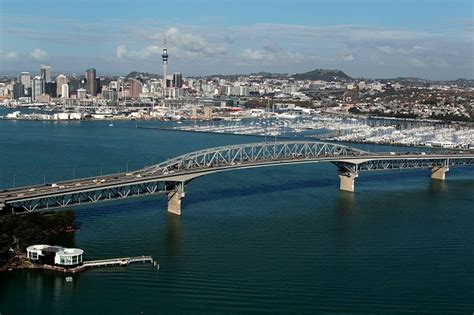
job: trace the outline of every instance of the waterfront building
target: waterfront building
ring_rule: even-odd
[[[80,265],[83,260],[83,256],[84,250],[77,248],[66,248],[58,246],[42,245],[32,245],[27,248],[27,258],[31,261],[37,263],[52,265],[69,266],[73,266]]]
[[[68,82],[68,80],[66,76],[62,74],[60,74],[56,77],[57,91],[56,93],[58,97],[61,96],[62,96],[62,90],[63,84],[67,84]]]
[[[96,74],[96,70],[95,68],[91,68],[86,70],[86,74],[87,90],[87,94],[94,96],[98,95],[97,94],[97,85]]]
[[[61,86],[61,92],[60,94],[63,99],[68,99],[69,97],[69,87],[67,83],[63,83]]]
[[[204,119],[211,120],[212,120],[213,116],[213,108],[210,106],[205,106],[204,109]]]
[[[46,83],[51,82],[51,66],[42,65],[41,68],[41,77],[44,81]]]

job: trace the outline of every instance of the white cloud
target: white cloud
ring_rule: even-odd
[[[263,50],[254,50],[250,48],[248,48],[243,51],[242,55],[244,59],[255,61],[259,61],[264,60],[269,61],[274,59],[274,54],[267,52]]]
[[[48,59],[49,56],[46,51],[42,50],[38,48],[35,48],[31,53],[31,57],[36,61],[43,61],[47,59]]]
[[[257,49],[247,48],[243,50],[242,55],[243,61],[261,61],[267,63],[272,62],[276,62],[285,61],[288,63],[301,61],[303,58],[302,54],[296,52],[292,52],[285,49],[281,47],[277,44],[267,39],[263,41],[262,49]]]
[[[165,33],[167,42],[172,48],[175,47],[178,53],[184,53],[185,57],[215,57],[224,56],[228,54],[229,50],[227,46],[222,44],[210,43],[204,38],[200,36],[189,33],[181,32],[177,27],[171,27]]]
[[[135,50],[128,50],[126,46],[122,44],[116,47],[116,51],[115,54],[118,59],[129,59],[146,60],[150,60],[155,59],[161,55],[162,48],[158,46],[154,45],[147,46],[141,49]]]
[[[354,58],[353,54],[347,53],[345,53],[342,57],[343,60],[346,61],[353,61],[354,59]]]

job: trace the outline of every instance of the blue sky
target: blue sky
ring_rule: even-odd
[[[78,0],[74,1],[32,0],[0,0],[1,21],[0,62],[0,73],[16,73],[22,71],[38,71],[41,64],[50,64],[54,72],[80,73],[92,66],[96,67],[99,74],[125,74],[132,70],[161,73],[160,56],[166,35],[170,56],[169,71],[181,71],[186,75],[222,73],[226,74],[265,71],[294,73],[320,68],[340,69],[355,77],[382,77],[413,76],[436,79],[474,78],[474,9],[472,0],[401,0],[395,1],[375,0],[312,0],[195,1],[127,0]]]

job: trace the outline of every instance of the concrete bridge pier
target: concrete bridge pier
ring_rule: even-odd
[[[447,166],[438,166],[431,169],[431,178],[434,179],[441,180],[445,180],[446,174],[449,170],[449,167]]]
[[[355,190],[355,180],[358,176],[358,173],[349,172],[345,171],[346,172],[339,172],[340,182],[340,190],[343,191],[354,192]]]
[[[168,200],[167,211],[170,213],[177,215],[181,215],[181,201],[183,197],[184,199],[185,194],[184,189],[184,185],[183,181],[178,183],[174,183],[174,187],[167,193]]]

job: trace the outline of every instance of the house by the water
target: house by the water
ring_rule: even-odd
[[[27,258],[31,261],[35,263],[43,264],[48,265],[56,265],[60,266],[69,267],[77,266],[82,264],[84,250],[77,248],[65,248],[60,246],[42,245],[32,245],[27,248]]]

